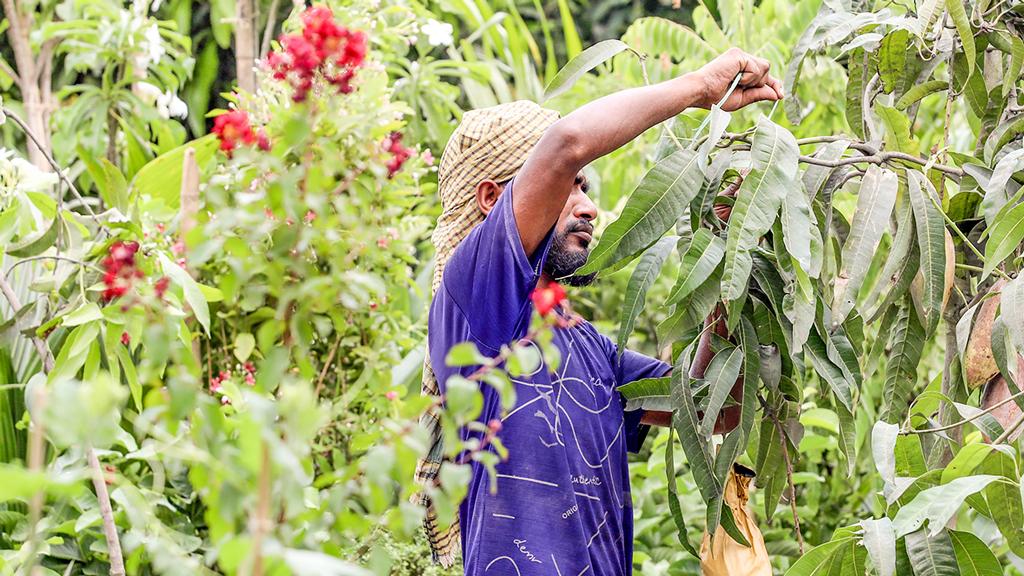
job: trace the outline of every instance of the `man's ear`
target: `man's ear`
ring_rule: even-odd
[[[502,186],[492,180],[483,180],[477,186],[475,190],[476,203],[479,210],[486,216],[492,210],[503,190]]]

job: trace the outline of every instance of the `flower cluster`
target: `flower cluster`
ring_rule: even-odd
[[[538,313],[545,317],[549,314],[566,299],[566,294],[564,288],[559,284],[555,282],[549,282],[542,286],[538,286],[531,294],[531,299]]]
[[[347,94],[353,91],[352,81],[358,68],[363,65],[367,51],[367,38],[364,33],[347,29],[336,22],[330,8],[323,6],[315,6],[307,9],[301,16],[303,27],[302,33],[282,36],[280,40],[282,51],[275,51],[269,54],[266,62],[275,79],[287,81],[294,88],[293,101],[304,102],[318,74],[331,84],[337,87],[338,93]]]
[[[104,270],[103,282],[105,287],[102,297],[103,302],[109,302],[127,293],[134,280],[145,276],[136,266],[135,257],[140,245],[136,242],[125,242],[118,240],[110,246],[108,254],[101,263]]]
[[[220,141],[220,149],[230,156],[233,150],[240,144],[251,145],[255,144],[262,150],[266,151],[270,149],[270,142],[264,130],[254,131],[247,113],[241,110],[234,110],[218,116],[214,120],[213,132],[217,135]]]
[[[393,156],[386,164],[388,171],[388,178],[393,178],[396,173],[401,169],[403,165],[413,154],[414,150],[406,147],[401,143],[402,139],[402,134],[398,132],[393,132],[385,139],[384,144],[385,149]]]
[[[222,384],[226,381],[232,378],[232,372],[228,370],[221,370],[217,375],[211,378],[209,388],[210,392],[216,394],[223,394],[222,388]],[[241,371],[245,384],[251,386],[255,385],[255,377],[256,367],[250,362],[245,362],[241,367]],[[222,404],[230,404],[230,399],[226,396],[222,396],[221,400]]]

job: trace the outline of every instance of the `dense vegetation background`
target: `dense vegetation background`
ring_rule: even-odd
[[[687,366],[707,313],[725,310],[729,326],[709,343],[716,356],[689,396],[687,382],[648,382],[630,392],[635,401],[677,410],[675,433],[658,429],[631,464],[636,524],[635,568],[643,575],[700,573],[691,551],[708,522],[729,524],[720,496],[722,471],[737,458],[760,473],[751,504],[779,574],[1021,574],[1024,570],[1024,497],[1021,487],[1019,356],[1024,347],[1024,281],[1019,280],[1021,247],[1023,5],[1014,1],[875,3],[823,0],[689,2],[550,0],[329,1],[316,10],[280,0],[3,0],[0,48],[0,243],[3,247],[0,314],[0,574],[439,574],[420,536],[412,471],[427,439],[415,420],[429,405],[418,395],[432,254],[429,235],[436,212],[434,163],[463,110],[568,89],[545,104],[565,112],[596,96],[691,71],[732,45],[767,58],[786,80],[788,103],[733,114],[689,112],[589,168],[605,232],[592,261],[608,268],[595,287],[571,292],[574,309],[633,347]],[[715,411],[741,373],[748,407],[737,436],[705,437],[694,408]],[[445,518],[459,499],[467,467],[449,464],[431,494]],[[448,399],[447,430],[472,420],[477,399],[471,389]],[[646,236],[620,236],[612,223],[628,202],[640,207]],[[647,170],[692,184],[657,188]],[[493,464],[491,452],[467,445],[474,457]],[[536,361],[512,348],[513,365]],[[483,379],[507,387],[500,369]]]

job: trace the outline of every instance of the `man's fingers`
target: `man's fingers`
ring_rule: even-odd
[[[770,64],[767,60],[749,55],[746,55],[745,61],[741,63],[744,69],[744,73],[741,79],[741,84],[746,87],[759,87],[764,85],[768,76]]]
[[[768,78],[767,85],[771,87],[774,91],[778,99],[783,99],[785,96],[782,82],[780,80],[770,76]]]

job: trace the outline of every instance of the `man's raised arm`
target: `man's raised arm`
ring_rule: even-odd
[[[783,98],[781,82],[769,75],[769,62],[733,48],[697,71],[655,85],[625,90],[595,100],[570,113],[549,128],[531,153],[516,179],[513,209],[523,247],[528,255],[532,255],[557,220],[573,187],[578,172],[588,164],[626,144],[648,129],[692,107],[709,108],[723,97],[737,74],[743,73],[739,83],[723,107],[727,112],[764,100],[774,101]]]

